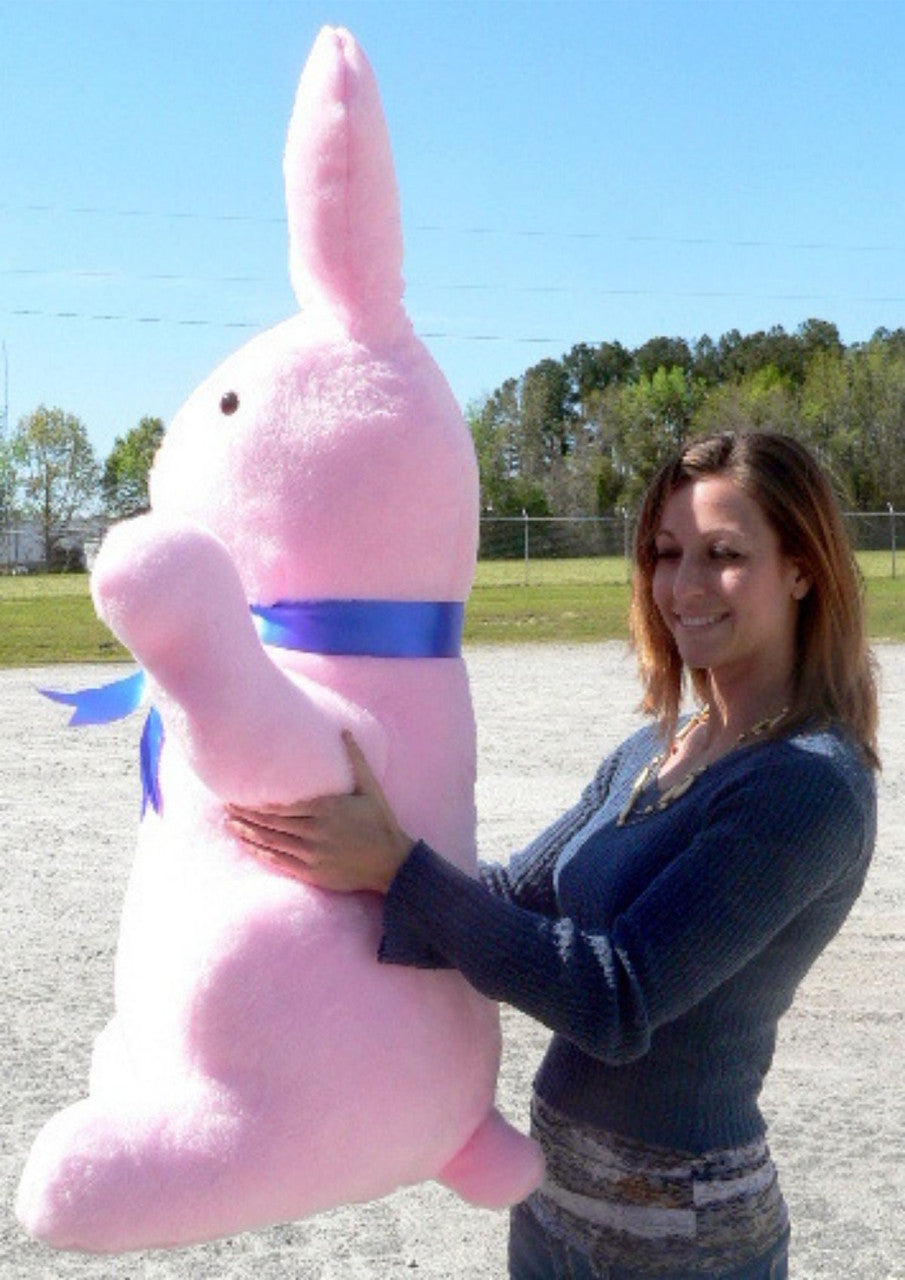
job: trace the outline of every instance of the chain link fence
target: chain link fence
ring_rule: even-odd
[[[553,560],[576,560],[621,559],[630,564],[634,531],[634,514],[628,511],[612,516],[588,517],[482,517],[480,524],[479,559],[499,562],[505,581],[522,584],[530,582],[532,563]],[[864,576],[868,578],[894,577],[905,573],[905,512],[887,511],[845,513]],[[0,529],[0,574],[22,574],[44,571],[42,539],[34,525]],[[71,527],[59,540],[54,571],[80,571],[90,567],[104,530],[94,521]],[[505,574],[506,565],[511,566],[511,573]]]
[[[624,512],[614,516],[592,517],[482,517],[480,524],[479,559],[510,563],[512,570],[505,580],[525,584],[531,582],[531,564],[552,559],[579,559],[618,558],[625,560],[627,577],[631,559],[635,520],[633,513]],[[845,516],[864,576],[868,578],[895,577],[905,573],[905,512],[890,510],[866,512],[846,512]]]

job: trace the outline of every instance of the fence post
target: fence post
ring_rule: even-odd
[[[896,553],[896,515],[893,503],[889,502],[887,505],[890,519],[891,570],[891,575],[894,580],[897,576]]]
[[[626,569],[626,580],[630,582],[632,575],[632,556],[630,512],[628,507],[620,508],[623,522],[623,552]]]
[[[529,585],[529,517],[526,509],[523,508],[522,514],[523,520],[524,563],[524,586]]]

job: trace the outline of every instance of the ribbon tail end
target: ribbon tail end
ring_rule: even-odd
[[[38,692],[47,699],[59,704],[74,708],[71,717],[67,723],[67,727],[77,726],[86,723],[87,718],[81,712],[80,699],[78,695],[43,688],[39,688]]]

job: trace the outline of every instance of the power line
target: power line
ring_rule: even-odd
[[[204,327],[237,330],[263,330],[276,322],[240,321],[222,321],[199,318],[190,319],[156,316],[143,316],[108,313],[83,313],[71,311],[51,311],[27,308],[15,308],[0,311],[4,315],[27,318],[57,319],[102,322],[117,322],[165,326]],[[555,343],[568,342],[568,339],[538,336],[514,337],[491,334],[456,334],[436,331],[418,333],[421,339],[443,339],[480,342]]]
[[[673,298],[707,300],[810,301],[874,303],[901,303],[905,298],[898,295],[833,295],[814,293],[785,293],[755,294],[732,290],[674,290],[550,284],[514,285],[492,282],[459,282],[431,283],[409,279],[406,289],[433,292],[513,294],[518,295],[581,295],[588,296]],[[50,279],[173,284],[266,284],[275,288],[279,285],[274,278],[250,275],[187,275],[176,273],[156,273],[138,274],[102,269],[76,268],[70,269],[30,268],[0,268],[0,277],[16,277],[26,279]]]
[[[15,213],[45,213],[84,216],[100,216],[131,219],[146,218],[166,220],[214,222],[224,223],[285,224],[285,216],[243,215],[237,214],[195,213],[187,211],[158,211],[147,209],[114,209],[95,206],[65,206],[53,204],[27,204],[19,205],[0,203],[0,212]]]
[[[20,318],[29,318],[187,327],[204,327],[213,329],[261,331],[279,322],[279,318],[267,320],[216,320],[203,317],[180,317],[153,315],[131,315],[120,313],[94,313],[66,310],[55,311],[36,308],[5,308],[0,314]],[[759,295],[729,291],[674,291],[631,289],[602,289],[593,291],[601,296],[661,298],[823,303],[860,303],[874,305],[905,305],[905,295],[852,296],[797,293]],[[424,340],[442,340],[472,342],[509,342],[519,344],[568,344],[575,339],[544,335],[511,335],[491,333],[457,333],[430,330],[417,333]],[[537,292],[553,291],[540,287]]]
[[[577,285],[544,284],[514,285],[497,282],[453,282],[435,283],[407,279],[406,289],[436,293],[488,293],[502,295],[554,295],[665,298],[705,300],[736,300],[890,304],[901,304],[905,299],[903,295],[857,295],[810,293],[771,293],[759,294],[736,290],[680,290],[606,287],[591,284]],[[69,268],[0,267],[0,277],[15,278],[101,281],[113,283],[268,285],[273,288],[284,287],[286,281],[258,275],[191,275],[176,273],[129,273],[111,269]],[[29,310],[28,314],[55,314]]]
[[[4,309],[0,314],[18,317],[79,320],[106,322],[121,322],[141,324],[153,324],[234,329],[264,329],[268,324],[251,321],[232,321],[212,320],[204,318],[177,318],[157,316],[134,316],[112,313],[84,313],[72,311],[50,311],[27,308]]]
[[[264,276],[242,275],[219,276],[215,275],[190,275],[175,273],[147,273],[137,274],[108,269],[78,268],[65,268],[5,267],[0,269],[0,276],[7,277],[65,279],[152,283],[207,283],[246,284],[275,283]]]
[[[620,244],[656,244],[732,248],[885,254],[905,252],[905,243],[852,243],[818,240],[785,240],[754,237],[731,239],[718,237],[669,234],[643,234],[617,235],[597,230],[561,230],[550,228],[527,228],[496,226],[453,226],[437,223],[413,223],[406,226],[408,232],[462,236],[601,241]],[[231,224],[286,225],[286,217],[260,214],[207,213],[173,210],[156,210],[143,208],[117,209],[94,206],[69,206],[41,203],[18,205],[0,202],[0,213],[39,213],[136,219]]]

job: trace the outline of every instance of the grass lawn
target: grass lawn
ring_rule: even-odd
[[[21,666],[68,662],[84,662],[128,659],[129,655],[96,617],[89,594],[87,574],[0,577],[0,666]]]
[[[496,561],[479,563],[475,584],[466,612],[465,643],[541,641],[576,642],[627,638],[628,598],[625,560],[616,557],[554,561]],[[130,657],[94,615],[85,575],[26,576],[0,579],[0,667],[57,663],[122,660]],[[866,578],[869,633],[874,640],[899,641],[905,639],[905,553],[893,579],[889,553],[866,553],[859,557]]]

